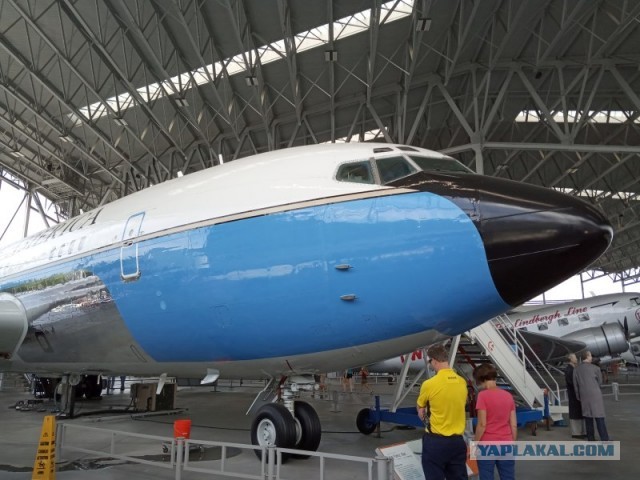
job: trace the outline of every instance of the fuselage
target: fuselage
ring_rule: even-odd
[[[574,353],[589,349],[594,357],[615,358],[629,349],[629,341],[637,338],[640,333],[640,293],[621,293],[593,297],[581,300],[529,310],[509,314],[509,329],[513,326],[520,331],[531,341],[544,344],[544,337],[553,337],[559,339],[556,344]],[[501,328],[502,324],[499,320],[496,325]],[[552,350],[559,353],[562,350]]]
[[[13,321],[24,311],[25,335],[0,363],[4,370],[205,376],[207,369],[219,369],[225,376],[260,377],[298,371],[327,371],[386,358],[464,331],[561,281],[593,261],[611,241],[611,229],[595,210],[575,199],[543,189],[475,175],[441,154],[417,148],[388,145],[359,144],[292,148],[246,158],[157,185],[104,206],[0,250],[0,302],[18,310]],[[536,273],[538,260],[554,251],[565,260],[555,277]],[[552,235],[533,248],[522,232],[537,228],[544,219]],[[506,277],[512,270],[525,268],[538,279],[513,283]],[[465,301],[455,301],[459,291],[465,291]]]
[[[553,305],[509,314],[509,318],[516,328],[540,333],[561,338],[591,327],[596,327],[606,323],[620,325],[623,329],[626,321],[629,339],[640,336],[640,294],[630,292],[597,296],[560,304]]]

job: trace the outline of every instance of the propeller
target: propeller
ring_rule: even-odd
[[[623,327],[625,335],[626,340],[629,341],[630,338],[628,321],[626,315],[624,318]]]
[[[623,327],[625,335],[625,337],[629,346],[629,351],[632,355],[637,365],[639,364],[638,359],[635,353],[632,345],[630,341],[630,337],[628,321],[626,316],[625,315],[623,322]]]
[[[629,349],[634,359],[636,365],[640,365],[640,364],[633,348],[633,345],[630,344],[630,349]]]

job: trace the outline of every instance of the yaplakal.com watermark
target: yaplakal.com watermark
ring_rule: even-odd
[[[496,460],[577,460],[620,460],[620,441],[603,442],[555,441],[526,441],[504,442],[485,442],[471,441],[470,446],[470,459],[485,460],[491,459]]]

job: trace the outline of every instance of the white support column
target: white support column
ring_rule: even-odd
[[[476,144],[472,147],[475,153],[475,163],[476,173],[483,175],[484,173],[484,165],[483,161],[482,148],[480,144]]]
[[[29,222],[30,224],[31,202],[33,194],[30,190],[26,195],[25,210],[24,224],[23,233],[23,238],[26,238],[28,236]]]

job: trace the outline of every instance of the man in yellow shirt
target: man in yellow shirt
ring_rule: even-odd
[[[427,425],[422,444],[422,464],[425,477],[429,480],[467,480],[466,463],[466,444],[463,437],[466,423],[465,407],[467,396],[467,385],[464,379],[455,373],[448,363],[448,351],[441,345],[433,345],[426,351],[430,364],[437,374],[423,382],[417,402],[418,415]]]

